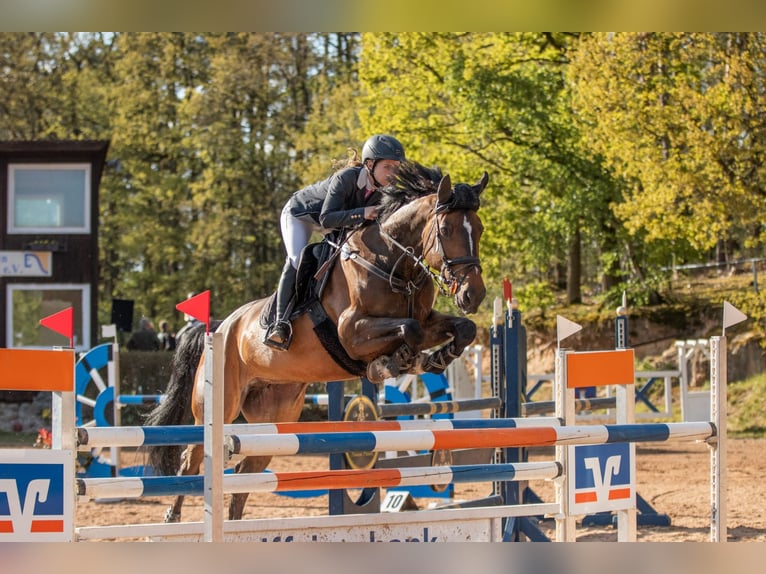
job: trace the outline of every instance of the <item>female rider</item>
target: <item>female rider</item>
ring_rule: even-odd
[[[296,273],[300,254],[309,241],[312,232],[316,231],[325,234],[333,230],[356,226],[366,220],[375,220],[380,209],[381,193],[378,189],[394,183],[399,166],[405,159],[404,147],[397,139],[389,135],[373,135],[363,145],[361,165],[354,156],[348,166],[336,172],[328,178],[308,186],[292,194],[282,211],[280,220],[282,236],[288,254],[277,289],[275,322],[268,326],[264,339],[264,344],[279,350],[287,350],[292,338],[292,326],[290,321],[291,303],[296,287]]]

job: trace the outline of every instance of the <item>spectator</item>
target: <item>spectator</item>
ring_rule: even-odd
[[[170,330],[168,322],[165,319],[159,322],[160,330],[159,335],[157,335],[160,342],[160,350],[167,351],[173,351],[176,347],[176,337]]]
[[[160,341],[150,320],[146,317],[142,317],[139,323],[139,330],[133,332],[126,345],[128,350],[133,351],[156,351],[160,350]]]

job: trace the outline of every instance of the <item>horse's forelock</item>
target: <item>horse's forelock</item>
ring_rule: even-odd
[[[442,170],[437,167],[426,167],[414,161],[407,161],[400,166],[396,182],[393,184],[381,189],[383,196],[381,203],[382,207],[381,220],[384,220],[403,206],[421,197],[435,193],[442,178]]]
[[[480,197],[479,193],[473,186],[463,183],[459,183],[453,189],[452,195],[448,203],[437,205],[437,211],[461,210],[478,211],[480,204]]]

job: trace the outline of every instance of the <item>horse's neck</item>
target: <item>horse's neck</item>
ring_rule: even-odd
[[[404,206],[392,214],[381,226],[383,232],[405,247],[412,247],[417,255],[421,255],[427,246],[424,245],[428,231],[428,226],[432,224],[433,208],[432,198],[426,197],[414,201]]]

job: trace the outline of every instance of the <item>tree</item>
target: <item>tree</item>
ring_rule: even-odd
[[[615,241],[609,204],[615,193],[614,183],[597,158],[580,147],[580,136],[572,116],[566,73],[570,51],[580,38],[576,35],[560,34],[413,33],[393,34],[365,33],[359,74],[364,91],[360,115],[368,131],[393,131],[399,133],[408,147],[424,161],[438,163],[459,178],[475,178],[484,168],[490,172],[490,185],[484,199],[488,207],[481,212],[486,223],[482,256],[486,273],[499,293],[500,275],[512,276],[521,285],[547,284],[558,261],[570,266],[567,275],[569,301],[579,301],[582,279],[576,254],[590,255],[594,268],[614,273],[614,266],[602,266],[598,258],[599,247]]]
[[[624,182],[625,197],[614,206],[621,223],[643,248],[642,261],[634,262],[651,270],[671,263],[673,256],[679,262],[699,259],[723,242],[748,247],[763,245],[764,175],[764,70],[766,49],[764,34],[645,34],[591,34],[580,43],[569,71],[576,95],[574,102],[579,115],[589,128],[583,130],[585,146],[603,157],[612,175]]]
[[[208,35],[211,53],[208,83],[193,93],[183,111],[188,124],[193,126],[186,138],[190,147],[199,151],[201,171],[191,186],[193,198],[187,207],[196,215],[187,238],[195,256],[192,274],[199,283],[215,288],[221,313],[227,313],[247,301],[268,295],[276,286],[285,255],[279,228],[279,215],[289,195],[299,188],[299,176],[293,168],[296,156],[293,138],[302,130],[313,103],[311,78],[316,75],[319,63],[314,46],[307,35],[283,33],[239,34]]]
[[[190,127],[184,123],[180,112],[182,105],[206,80],[206,44],[198,35],[182,33],[123,33],[116,38],[119,57],[114,65],[114,82],[110,85],[108,98],[111,123],[111,164],[116,168],[109,171],[102,186],[105,215],[108,209],[108,241],[104,246],[116,255],[104,270],[105,283],[112,291],[103,293],[103,299],[114,297],[135,299],[137,311],[154,319],[175,317],[174,305],[190,291],[198,288],[189,274],[193,254],[188,243],[187,233],[192,215],[186,207],[191,199],[191,183],[200,170],[198,152],[186,142]]]

